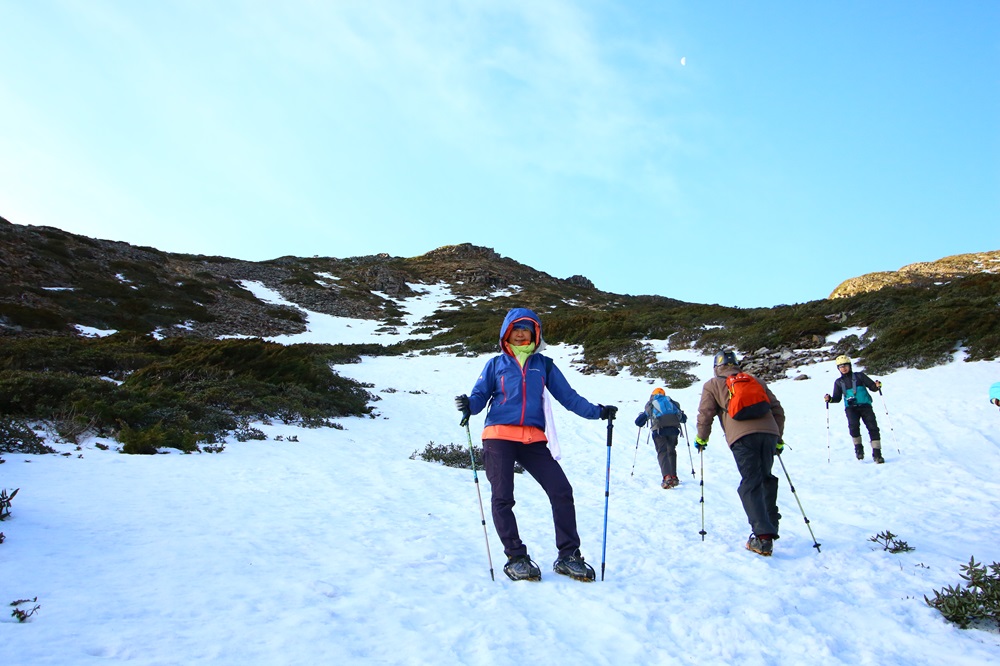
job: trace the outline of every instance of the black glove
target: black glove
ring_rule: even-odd
[[[648,417],[645,412],[641,412],[637,417],[634,422],[636,426],[643,427],[647,423]]]
[[[618,409],[618,408],[614,406],[610,406],[600,405],[601,412],[600,413],[600,419],[605,420],[613,420]]]
[[[471,414],[468,396],[464,394],[455,397],[455,404],[457,409],[464,414],[459,426],[465,426],[468,424]]]

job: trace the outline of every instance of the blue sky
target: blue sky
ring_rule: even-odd
[[[794,303],[823,298],[845,278],[966,252],[1000,249],[1000,2],[565,2],[557,0],[259,2],[0,0],[0,215],[15,223],[52,226],[76,233],[175,251],[263,260],[285,255],[346,257],[384,252],[409,258],[457,242],[481,245],[555,276],[587,275],[601,290],[748,307]]]

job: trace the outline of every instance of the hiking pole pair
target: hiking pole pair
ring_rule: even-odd
[[[637,457],[637,453],[639,446],[640,437],[641,437],[642,426],[640,426],[637,435],[637,439],[632,469],[630,476],[634,476],[634,470],[636,462]],[[648,444],[650,433],[651,435],[651,428],[647,435],[647,444]]]
[[[809,519],[807,518],[801,503],[796,492],[794,485],[791,480],[786,467],[780,454],[776,454],[781,465],[792,492],[800,509],[807,527],[813,540],[813,547],[817,549],[817,553],[821,552],[820,549],[821,544],[818,543],[811,527]]]
[[[610,472],[613,422],[615,415],[614,410],[608,414],[607,435],[607,455],[606,478],[604,521],[604,532],[602,546],[601,579],[604,582],[605,572],[605,563],[607,536],[607,528],[610,487]]]
[[[466,430],[470,454],[470,459],[479,502],[481,521],[483,527],[491,579],[495,581],[493,564],[490,552],[488,536],[481,494],[475,460],[470,428],[466,418],[464,425]]]
[[[894,442],[897,447],[897,453],[901,455],[892,424],[891,418],[889,414],[882,390],[880,387],[878,391],[883,403],[883,406],[885,410],[887,419],[889,421],[890,431],[892,434]]]
[[[691,450],[691,446],[686,425],[687,422],[683,423],[684,429],[684,436],[687,443],[687,447],[689,451],[689,459],[691,462],[691,470],[693,478],[697,477],[696,476],[693,462],[693,458]]]

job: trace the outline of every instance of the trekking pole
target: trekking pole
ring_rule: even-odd
[[[686,427],[686,423],[684,423],[684,436],[687,443],[687,447],[689,451],[689,459],[691,462],[691,470],[693,478],[696,478],[695,467],[694,469],[693,458],[691,448],[690,440],[688,436],[688,432]]]
[[[608,415],[607,436],[607,456],[606,477],[605,500],[604,523],[604,533],[602,547],[601,580],[604,581],[605,573],[605,561],[607,537],[607,530],[608,512],[610,488],[610,474],[611,454],[614,411]]]
[[[892,434],[894,442],[897,447],[897,453],[901,455],[898,444],[898,440],[896,438],[892,424],[891,418],[884,399],[881,388],[879,388],[878,391],[882,400],[883,404],[886,414],[887,420],[889,421],[890,431]]]
[[[828,463],[830,463],[830,433],[829,410],[829,402],[826,402],[826,414],[827,436],[828,459]]]
[[[806,525],[814,542],[813,547],[817,549],[817,553],[821,552],[820,549],[821,544],[818,543],[811,527],[809,519],[807,518],[794,486],[789,476],[781,455],[777,455],[778,458],[790,487],[802,514]]]
[[[474,480],[479,500],[479,505],[481,518],[481,522],[483,527],[490,572],[491,580],[495,581],[494,572],[490,550],[484,512],[475,460],[470,428],[467,421],[465,424],[470,452],[470,457]]]
[[[637,434],[637,438],[634,457],[633,462],[632,471],[630,476],[634,476],[634,470],[636,462],[637,457],[637,453],[639,446],[640,437],[641,437],[642,426],[640,426]]]
[[[703,449],[699,449],[701,479],[700,483],[701,489],[701,497],[700,501],[701,507],[701,516],[702,526],[699,533],[701,536],[703,542],[707,533],[705,529],[705,516],[704,483]]]

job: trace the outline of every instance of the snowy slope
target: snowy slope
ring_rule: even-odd
[[[972,555],[988,563],[1000,559],[1000,413],[986,401],[987,388],[999,375],[997,364],[956,362],[926,371],[904,370],[882,378],[886,403],[876,402],[887,462],[855,461],[841,406],[823,407],[837,370],[830,364],[803,367],[810,380],[772,383],[788,415],[784,461],[821,548],[818,553],[780,466],[782,535],[770,560],[743,549],[749,530],[736,493],[738,473],[717,427],[704,454],[705,540],[701,539],[701,491],[684,441],[679,449],[680,488],[662,491],[652,445],[632,423],[654,385],[643,378],[584,376],[571,369],[579,349],[555,345],[547,350],[582,396],[622,408],[613,432],[604,581],[586,585],[550,573],[555,552],[548,500],[531,478],[518,479],[516,510],[523,538],[543,570],[542,583],[512,583],[500,572],[504,558],[489,517],[489,485],[479,472],[495,579],[491,580],[473,473],[408,458],[429,443],[468,445],[451,398],[470,389],[486,359],[439,355],[375,358],[337,369],[344,375],[375,384],[376,417],[342,419],[344,430],[262,425],[269,442],[229,442],[222,454],[123,456],[86,441],[82,448],[54,444],[70,456],[8,455],[0,469],[0,488],[20,488],[9,519],[0,524],[0,604],[38,596],[39,612],[24,624],[0,616],[0,660],[4,664],[428,664],[980,664],[1000,662],[1000,634],[957,629],[924,603],[922,595],[959,582],[958,567]],[[607,455],[605,422],[581,420],[555,405],[565,470],[574,486],[584,555],[601,572]],[[361,322],[310,314],[310,332],[293,341],[386,341]],[[708,378],[711,359],[661,344],[661,357],[698,361],[694,374]],[[892,555],[868,539],[888,529],[916,550]],[[693,415],[701,384],[670,393]],[[408,303],[412,315],[448,294],[430,292]],[[471,422],[473,439],[482,425],[481,414]]]

